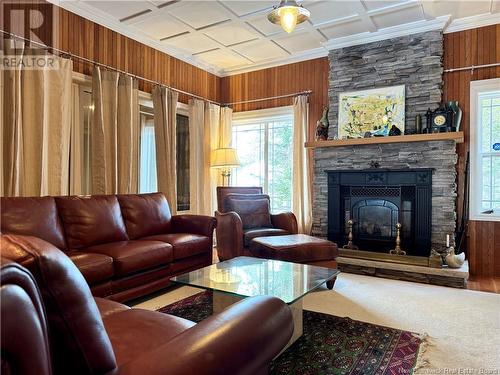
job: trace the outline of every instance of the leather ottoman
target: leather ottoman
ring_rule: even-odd
[[[330,241],[302,234],[295,234],[291,235],[258,237],[252,240],[250,246],[250,253],[255,257],[300,263],[331,268],[336,268],[336,264],[335,260],[338,254],[338,249],[336,244]],[[327,283],[327,288],[332,289],[335,281],[335,278]]]

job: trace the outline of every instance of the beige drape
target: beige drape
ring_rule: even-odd
[[[73,83],[72,86],[72,109],[70,137],[70,155],[69,178],[69,195],[81,195],[90,193],[85,190],[83,170],[84,168],[84,140],[83,117],[82,109],[80,103],[80,85]]]
[[[309,178],[309,154],[304,146],[307,137],[308,117],[308,100],[307,96],[302,95],[294,98],[293,106],[294,118],[293,155],[292,200],[292,210],[296,217],[298,222],[299,231],[306,234],[310,234],[312,223],[312,216],[311,207],[312,203],[311,196]]]
[[[193,213],[197,214],[212,215],[211,194],[211,180],[210,157],[211,150],[210,141],[210,121],[205,121],[205,102],[197,99],[193,99],[189,101],[189,130],[190,152],[190,208]]]
[[[40,50],[25,49],[21,41],[5,40],[5,53],[9,55],[24,56],[37,61],[36,68],[30,66],[13,69],[2,66],[3,95],[2,142],[3,192],[4,196],[21,196],[64,195],[68,193],[69,145],[71,114],[72,61],[50,55],[40,55]],[[42,65],[41,59],[46,60]]]
[[[138,192],[139,113],[137,81],[129,76],[112,71],[104,71],[97,67],[93,71],[92,89],[94,112],[91,130],[91,158],[92,194],[134,193]]]
[[[168,201],[172,212],[176,214],[177,208],[176,167],[176,109],[178,97],[178,93],[164,87],[157,86],[153,90],[152,94],[154,111],[155,139],[157,167],[157,185],[158,191],[164,193]]]

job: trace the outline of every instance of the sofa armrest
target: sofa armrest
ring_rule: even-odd
[[[298,226],[296,218],[294,214],[289,212],[282,213],[271,215],[271,219],[272,225],[276,228],[285,230],[291,234],[298,234]]]
[[[217,237],[217,249],[219,260],[226,260],[243,255],[243,225],[240,216],[235,212],[222,213],[216,210],[215,215],[217,222],[216,239]]]
[[[265,373],[270,362],[284,347],[292,336],[293,330],[293,318],[289,308],[284,302],[274,297],[262,296],[248,298],[239,302],[222,312],[206,319],[175,337],[167,343],[145,354],[134,361],[126,364],[119,369],[119,374],[124,375],[133,374],[162,375],[166,374],[173,375],[195,374],[199,375],[230,374],[240,375]]]
[[[172,216],[172,228],[175,233],[191,233],[211,237],[213,236],[213,232],[216,226],[216,220],[214,217],[201,215],[189,215],[176,215]]]

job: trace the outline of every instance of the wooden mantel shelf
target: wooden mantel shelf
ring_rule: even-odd
[[[464,136],[463,132],[449,132],[447,133],[442,133],[420,134],[395,136],[379,137],[338,140],[316,141],[310,141],[305,143],[306,148],[337,147],[343,146],[364,145],[394,143],[411,142],[434,141],[454,140],[457,143],[464,143]]]

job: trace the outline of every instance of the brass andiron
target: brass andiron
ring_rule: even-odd
[[[397,223],[396,226],[397,232],[396,241],[396,245],[395,249],[389,251],[390,254],[397,255],[406,255],[406,252],[402,250],[400,244],[401,244],[400,231],[400,230],[402,226],[400,223]]]
[[[353,244],[353,229],[352,231],[353,225],[353,221],[349,219],[347,223],[349,231],[348,236],[348,243],[342,247],[344,248],[342,249],[358,250],[359,248]]]

